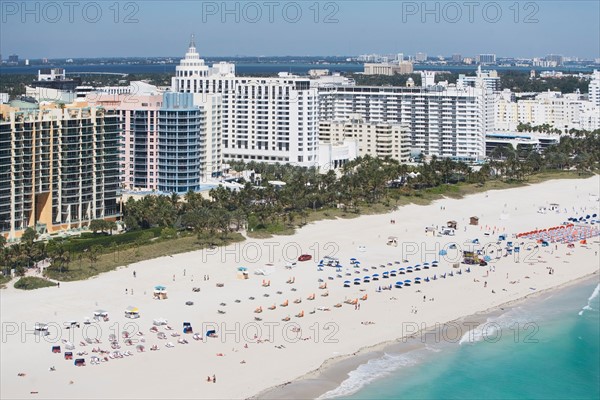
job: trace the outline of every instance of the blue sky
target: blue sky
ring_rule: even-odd
[[[556,54],[594,58],[600,57],[600,1],[455,1],[299,1],[177,1],[155,1],[77,0],[68,6],[66,0],[50,1],[18,1],[0,0],[0,52],[4,59],[14,52],[22,58],[38,58],[126,56],[181,56],[185,51],[191,33],[195,33],[199,52],[205,56],[248,55],[353,55],[369,53],[396,53],[413,54],[420,51],[432,55],[495,53],[499,56],[529,57]]]

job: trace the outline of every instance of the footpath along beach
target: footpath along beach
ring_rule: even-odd
[[[27,292],[10,287],[0,292],[0,315],[2,326],[0,390],[1,398],[219,398],[277,397],[277,391],[264,391],[327,370],[322,364],[343,366],[330,374],[328,385],[296,392],[314,398],[345,378],[342,374],[391,342],[429,327],[481,313],[598,273],[599,250],[598,221],[600,176],[585,179],[549,181],[525,187],[475,194],[458,200],[443,199],[426,206],[408,205],[388,214],[364,216],[353,219],[320,221],[304,227],[292,236],[242,242],[220,249],[210,249],[140,262],[88,280]],[[461,263],[464,251],[473,252],[473,259],[485,261],[486,265]],[[418,340],[403,344],[406,351],[424,345]],[[326,256],[339,260],[340,267],[328,266]],[[302,254],[312,255],[311,260],[290,262]],[[456,221],[456,228],[441,235],[450,221]],[[460,337],[473,328],[460,323]],[[76,367],[75,360],[83,359],[86,366]],[[53,353],[53,346],[60,346],[60,352]],[[68,351],[73,359],[64,359]]]

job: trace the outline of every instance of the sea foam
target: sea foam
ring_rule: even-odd
[[[593,311],[594,309],[591,304],[594,304],[594,300],[598,298],[600,294],[600,284],[598,284],[591,295],[588,299],[587,305],[584,306],[578,314],[583,315],[585,310],[586,311]]]
[[[473,329],[466,332],[460,339],[459,344],[460,345],[479,342],[487,338],[495,338],[498,334],[502,335],[502,331],[518,329],[529,323],[533,320],[531,316],[518,307],[512,310],[500,315],[496,317],[491,317],[487,318],[486,322],[479,325]]]
[[[395,371],[403,367],[412,366],[419,362],[419,358],[414,354],[407,353],[399,354],[386,354],[381,357],[370,360],[349,373],[347,378],[336,388],[327,392],[317,399],[320,400],[335,398],[343,396],[348,396],[358,391],[370,383],[376,380],[389,375]]]

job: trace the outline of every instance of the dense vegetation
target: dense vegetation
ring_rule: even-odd
[[[499,73],[501,80],[501,89],[509,89],[514,92],[533,92],[558,91],[564,93],[573,93],[578,89],[582,94],[588,92],[589,80],[574,76],[570,76],[561,78],[539,78],[531,79],[528,72],[512,71]]]
[[[92,225],[98,233],[89,233],[77,238],[37,241],[34,229],[27,229],[20,243],[7,246],[4,240],[0,239],[3,273],[13,268],[21,275],[38,261],[50,258],[53,265],[45,271],[51,278],[70,280],[84,278],[129,262],[176,252],[226,244],[243,238],[236,232],[244,229],[251,235],[290,234],[297,227],[319,218],[350,217],[369,212],[383,212],[408,202],[419,202],[429,196],[455,195],[465,188],[490,188],[493,183],[520,183],[535,178],[536,174],[575,169],[581,174],[597,173],[600,166],[600,131],[590,132],[575,132],[571,135],[561,137],[559,144],[546,149],[543,154],[526,147],[516,151],[510,147],[498,147],[490,156],[489,162],[476,169],[464,163],[434,157],[429,161],[412,166],[400,164],[394,160],[363,157],[347,163],[337,176],[333,171],[321,175],[314,168],[256,163],[231,163],[235,170],[250,169],[261,175],[261,182],[243,182],[240,190],[234,191],[220,187],[210,190],[210,200],[197,193],[190,192],[181,197],[175,194],[168,196],[147,196],[137,200],[131,198],[123,204],[124,219],[128,232],[116,235],[108,234],[114,225],[94,221]],[[288,184],[279,188],[267,183],[272,180],[284,181]]]

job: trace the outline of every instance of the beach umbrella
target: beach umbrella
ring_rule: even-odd
[[[405,281],[404,279],[404,283],[411,283],[411,280],[410,279],[406,279]]]
[[[349,259],[352,261],[356,261],[357,259],[353,257]]]
[[[381,276],[377,273],[376,273],[372,275],[373,277],[373,278]]]
[[[486,255],[484,258],[485,261],[490,261],[491,259],[491,257]]]
[[[247,271],[247,268],[245,267],[238,267],[238,271]]]
[[[367,280],[371,279],[371,277],[369,276],[364,276],[364,278],[362,279]]]
[[[445,250],[440,250],[439,252],[440,253],[438,254],[442,256],[447,255],[447,251]]]

